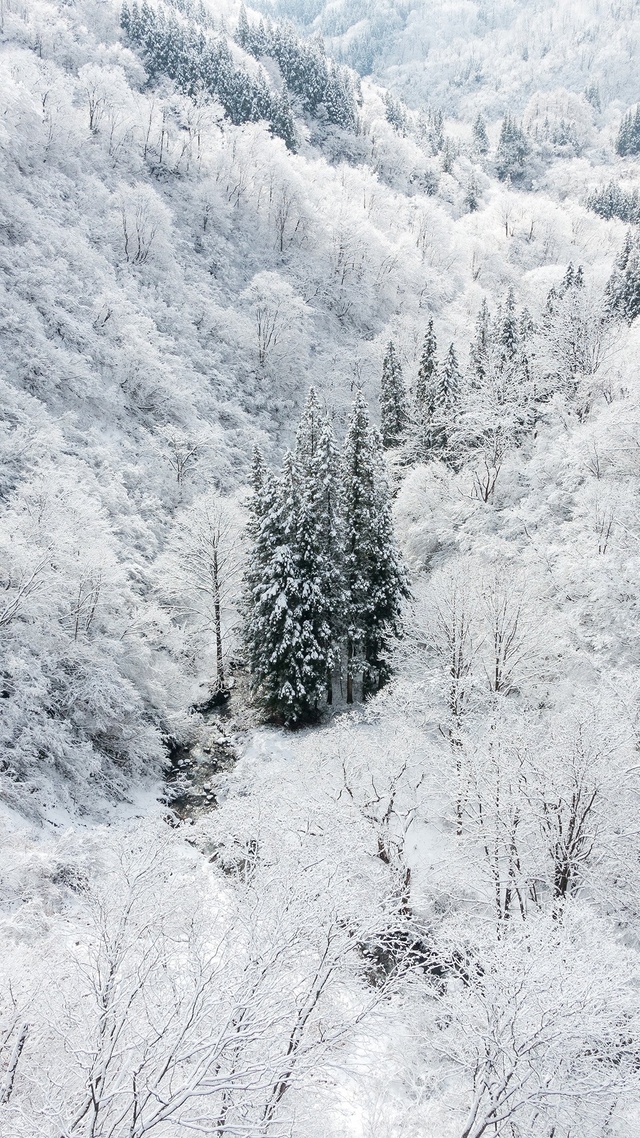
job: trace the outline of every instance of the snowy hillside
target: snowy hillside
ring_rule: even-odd
[[[636,112],[639,15],[636,3],[526,4],[232,3],[6,0],[0,11],[0,448],[0,808],[1,814],[0,1137],[183,1138],[195,1134],[260,1138],[636,1138],[640,1124],[639,602],[640,386],[640,115]]]
[[[433,0],[414,4],[392,0],[336,0],[328,4],[319,0],[265,0],[254,7],[295,21],[310,32],[321,31],[331,52],[365,75],[371,74],[400,93],[417,108],[428,102],[469,119],[481,109],[492,118],[509,110],[521,115],[530,97],[561,88],[579,95],[584,93],[604,110],[628,105],[637,99],[637,56],[640,32],[640,11],[635,0],[607,3],[596,0],[544,0],[534,5],[523,0],[489,3],[484,0]]]

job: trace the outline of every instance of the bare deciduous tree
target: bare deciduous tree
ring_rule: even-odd
[[[177,483],[182,493],[186,480],[195,470],[199,460],[209,443],[209,438],[202,430],[190,431],[168,424],[158,429],[157,435],[160,440],[159,448],[164,459],[175,473]]]
[[[261,272],[254,277],[249,287],[243,295],[250,302],[253,309],[257,342],[257,356],[260,369],[264,368],[279,346],[300,329],[302,319],[308,311],[306,304],[294,291],[288,283],[276,273],[268,272]]]
[[[0,629],[6,627],[18,616],[23,605],[27,598],[43,588],[45,583],[44,576],[45,571],[50,561],[50,553],[48,552],[33,565],[24,570],[16,569],[13,573],[8,565],[0,582],[0,588],[4,596],[0,609]]]
[[[71,951],[74,958],[50,962],[57,979],[30,1014],[28,1061],[9,1065],[3,1109],[12,1135],[29,1135],[36,1116],[40,1133],[55,1138],[142,1138],[196,1132],[227,1136],[281,1134],[276,1122],[291,1091],[329,1073],[332,1056],[384,994],[352,988],[347,1002],[343,999],[347,962],[356,955],[369,919],[345,921],[332,896],[332,871],[313,875],[313,884],[271,872],[225,889],[226,897],[203,880],[192,901],[175,882],[162,844],[123,851],[98,890],[87,886],[82,897],[84,934]],[[19,1043],[25,1032],[16,1022],[13,1033]]]
[[[467,1112],[456,1126],[460,1138],[475,1138],[502,1133],[524,1138],[535,1134],[547,1137],[577,1133],[593,1136],[615,1133],[608,1127],[619,1109],[623,1118],[628,1093],[637,1096],[637,1077],[631,1074],[637,1055],[637,1039],[630,1025],[637,1022],[637,1008],[625,978],[625,953],[613,952],[611,960],[601,959],[596,947],[597,931],[589,932],[579,922],[561,927],[548,920],[527,932],[525,942],[515,937],[470,954],[464,964],[464,983],[452,979],[436,1002],[438,1027],[433,1036],[433,1046],[466,1083]],[[452,956],[450,965],[453,976],[461,970]]]
[[[132,187],[121,188],[119,206],[125,258],[129,263],[140,266],[147,263],[160,235],[164,234],[169,229],[169,214],[164,204],[151,188],[142,184]]]
[[[507,693],[515,689],[524,676],[534,674],[540,651],[540,645],[535,634],[535,621],[526,584],[522,575],[504,566],[497,566],[483,574],[480,586],[480,603],[486,629],[484,644],[485,669],[490,691],[497,693]]]
[[[213,691],[220,693],[225,689],[224,636],[236,614],[244,556],[241,513],[235,503],[216,495],[211,494],[199,499],[177,519],[173,538],[161,568],[161,587],[177,617],[186,621],[197,630],[214,633],[216,653],[216,678]]]

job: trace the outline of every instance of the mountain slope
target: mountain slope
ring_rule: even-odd
[[[638,162],[613,151],[620,114],[632,100],[636,5],[593,6],[451,5],[278,4],[374,79],[337,71],[318,42],[276,22],[268,34],[239,5],[139,7],[146,35],[130,34],[134,8],[85,0],[59,7],[38,1],[3,8],[0,38],[1,429],[0,516],[0,793],[2,797],[0,1132],[12,1138],[133,1138],[245,1133],[261,1138],[426,1138],[634,1138],[640,1121],[638,967],[638,570],[640,258],[636,228],[588,207],[591,191],[612,182],[634,189]],[[294,733],[256,724],[242,682],[232,691],[229,718],[200,715],[216,665],[213,625],[188,568],[194,542],[221,508],[243,562],[246,489],[254,443],[275,468],[291,445],[309,385],[315,385],[341,439],[354,394],[362,390],[376,419],[384,357],[402,365],[410,427],[386,455],[398,539],[412,578],[390,684],[354,711],[337,704],[316,729]],[[162,773],[171,755],[203,791],[192,816],[168,809]],[[239,654],[237,578],[222,615],[227,658]]]

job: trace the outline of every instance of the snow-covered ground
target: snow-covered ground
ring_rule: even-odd
[[[414,108],[398,108],[371,79],[363,81],[357,131],[342,131],[295,108],[296,153],[262,123],[231,124],[217,103],[190,99],[161,77],[149,86],[143,61],[122,36],[114,3],[5,3],[0,12],[0,271],[2,275],[0,470],[0,1133],[3,1138],[186,1138],[199,1133],[256,1138],[636,1138],[640,1123],[638,747],[640,408],[638,323],[605,320],[604,292],[628,227],[588,210],[587,193],[612,181],[635,187],[639,164],[613,152],[619,122],[635,95],[637,4],[432,4],[405,12],[386,4],[279,5],[309,26],[316,17],[337,50],[372,39],[377,70]],[[216,808],[178,823],[167,808],[161,774],[171,747],[200,747],[208,729],[199,711],[215,671],[211,598],[203,604],[192,553],[211,514],[223,510],[238,556],[228,570],[222,626],[227,659],[236,656],[247,476],[254,442],[275,466],[291,442],[309,384],[315,384],[341,437],[355,391],[363,391],[376,417],[383,355],[392,339],[413,399],[428,319],[433,319],[440,364],[454,341],[464,390],[456,460],[426,456],[416,433],[389,458],[397,539],[412,576],[403,635],[393,647],[394,680],[372,700],[297,733],[257,726],[242,683],[231,692],[238,763],[214,777]],[[512,385],[477,385],[477,319],[485,297],[498,344],[511,303],[520,351]],[[497,151],[504,110],[522,115],[530,149],[522,168],[500,181]],[[263,68],[232,41],[238,6],[212,5],[207,26],[253,75]],[[490,152],[474,149],[472,124],[483,112]],[[570,261],[585,282],[558,297]],[[263,67],[269,84],[282,85],[272,58]]]

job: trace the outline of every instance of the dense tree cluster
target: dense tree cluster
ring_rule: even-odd
[[[520,440],[532,414],[533,392],[530,355],[533,324],[527,309],[517,314],[513,289],[492,318],[485,298],[476,321],[475,337],[469,348],[469,364],[466,373],[461,368],[453,342],[439,359],[433,319],[429,320],[419,363],[413,403],[409,404],[395,347],[391,342],[384,357],[381,387],[381,415],[383,442],[389,449],[404,444],[410,457],[423,461],[438,458],[456,470],[497,429],[508,435],[513,445]],[[505,416],[510,420],[508,429],[503,421]]]
[[[592,192],[587,199],[587,207],[606,220],[616,218],[625,222],[635,224],[640,224],[640,195],[638,189],[624,190],[618,183],[611,181],[605,186]]]
[[[382,437],[386,448],[395,448],[403,444],[408,445],[409,452],[423,458],[440,457],[446,460],[452,458],[450,443],[454,424],[458,417],[461,382],[461,375],[454,345],[451,344],[441,364],[437,360],[437,343],[431,318],[425,337],[418,373],[413,406],[409,402],[395,345],[390,341],[384,357],[380,392]]]
[[[640,105],[633,111],[629,111],[623,118],[621,123],[616,141],[616,152],[621,156],[625,156],[636,155],[640,153]]]
[[[385,639],[398,625],[402,599],[408,594],[405,573],[395,548],[379,433],[371,424],[364,397],[357,395],[340,458],[329,418],[322,411],[315,390],[311,389],[297,434],[295,451],[286,455],[279,477],[267,470],[259,454],[255,454],[249,533],[251,544],[245,585],[245,640],[257,697],[269,716],[290,726],[317,718],[321,702],[332,703],[334,674],[346,670],[346,702],[353,702],[355,678],[361,676],[363,696],[382,686],[389,668],[384,658]]]
[[[402,102],[396,98],[389,92],[385,92],[384,100],[386,120],[401,134],[405,134],[407,127],[407,117],[406,110]]]
[[[580,154],[581,148],[576,123],[562,116],[557,120],[551,121],[547,115],[541,122],[536,122],[530,129],[531,136],[536,143],[550,144],[556,152],[571,154]]]
[[[354,130],[356,123],[356,102],[349,74],[344,68],[339,68],[326,58],[322,41],[316,38],[309,41],[301,39],[290,24],[281,25],[262,20],[256,25],[249,24],[244,4],[241,8],[235,39],[244,49],[256,57],[269,56],[276,60],[289,92],[298,99],[306,112],[348,130]]]
[[[421,112],[418,117],[418,133],[429,145],[434,155],[441,152],[445,145],[444,126],[444,116],[441,108],[429,105],[425,112]]]
[[[530,152],[530,143],[522,127],[511,114],[507,113],[503,120],[496,155],[496,171],[500,179],[516,181],[523,177],[525,170],[525,161]]]
[[[390,343],[384,356],[380,394],[382,431],[385,447],[397,449],[403,463],[441,460],[454,471],[480,463],[482,473],[476,477],[475,493],[486,502],[491,498],[506,455],[530,436],[554,393],[578,403],[580,415],[591,398],[593,380],[610,348],[614,317],[630,323],[640,314],[640,240],[630,231],[604,293],[587,285],[582,267],[569,264],[561,281],[550,289],[537,321],[525,307],[518,312],[513,287],[492,315],[485,297],[477,316],[475,334],[468,351],[468,366],[461,368],[454,343],[440,356],[432,317],[428,323],[412,397],[406,391],[395,345]]]
[[[610,313],[630,323],[640,314],[640,236],[629,230],[622,249],[616,259],[613,272],[606,286],[606,303]]]
[[[232,123],[268,121],[273,134],[282,138],[290,149],[295,149],[295,127],[287,95],[273,92],[262,75],[254,76],[234,64],[227,42],[223,37],[215,38],[205,33],[199,23],[178,18],[175,14],[166,15],[163,9],[154,10],[145,0],[139,9],[135,0],[130,9],[126,0],[121,9],[121,25],[132,44],[143,51],[146,66],[151,82],[164,75],[172,79],[180,91],[192,97],[202,94],[218,99]]]

